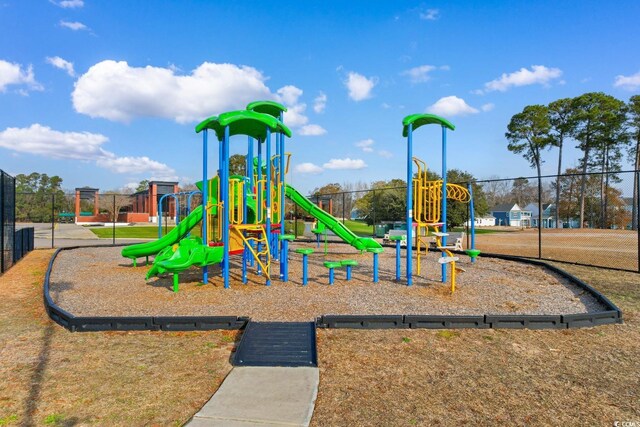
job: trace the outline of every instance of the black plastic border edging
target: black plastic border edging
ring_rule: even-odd
[[[623,319],[621,310],[601,293],[574,276],[558,268],[543,261],[500,254],[483,254],[481,258],[496,258],[540,266],[558,274],[590,294],[607,309],[599,312],[557,315],[510,315],[506,314],[465,316],[451,315],[322,315],[317,318],[315,326],[325,328],[376,329],[415,329],[419,328],[438,329],[484,329],[488,328],[535,329],[560,329],[586,327],[622,323]],[[47,312],[52,320],[71,331],[124,331],[141,330],[164,331],[189,331],[223,329],[243,329],[251,319],[247,317],[223,316],[102,317],[76,317],[56,305],[49,294],[50,275],[57,255],[63,250],[68,250],[91,247],[117,247],[126,245],[93,245],[91,246],[79,246],[57,249],[50,260],[45,276],[43,291],[44,302]]]
[[[115,316],[101,317],[78,317],[64,310],[55,304],[50,295],[49,289],[51,272],[56,258],[61,251],[81,248],[98,247],[117,247],[126,245],[94,245],[90,246],[77,246],[57,249],[50,261],[45,276],[43,291],[44,304],[47,312],[51,319],[72,332],[89,331],[133,331],[137,330],[166,331],[190,331],[224,329],[243,329],[250,319],[246,317],[226,316],[161,316],[119,317]]]

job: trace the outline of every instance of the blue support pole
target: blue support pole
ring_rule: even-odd
[[[249,189],[255,200],[256,195],[254,193],[254,168],[253,164],[254,154],[254,141],[252,137],[248,137],[248,147],[246,160],[247,160],[246,168],[247,174],[249,178]],[[254,262],[253,257],[249,256],[249,252],[246,255],[252,268],[254,266]],[[248,248],[245,248],[245,251],[248,251]],[[257,211],[255,214],[257,215]]]
[[[412,194],[413,190],[412,179],[413,175],[412,168],[412,134],[413,128],[412,124],[408,124],[407,159],[407,194],[406,198],[407,202],[406,212],[407,232],[407,247],[406,251],[407,255],[406,264],[406,272],[407,286],[412,286],[412,235],[413,213],[413,205]]]
[[[262,141],[258,139],[257,154],[257,176],[258,182],[256,183],[257,201],[257,210],[256,215],[259,215],[260,219],[264,221],[264,213],[262,207],[263,187],[261,182],[262,180]],[[257,274],[260,275],[261,273],[261,268],[258,262],[257,269]],[[261,250],[261,244],[257,242],[257,252],[259,253]]]
[[[208,244],[207,239],[207,221],[208,215],[207,211],[208,195],[209,191],[207,178],[208,174],[208,130],[206,128],[203,134],[203,171],[202,198],[203,214],[201,230],[202,230],[202,241],[205,246]],[[208,283],[208,267],[204,266],[202,270],[203,272],[203,283]]]
[[[276,199],[279,199],[278,185],[280,181],[279,172],[280,143],[280,133],[275,133],[275,150],[276,148],[275,162],[270,159],[269,164],[273,169],[276,173],[276,176],[271,178],[274,182],[273,184],[276,190]],[[281,261],[280,257],[281,245],[284,246],[279,241],[277,233],[272,233],[271,237],[272,259],[277,259]],[[275,205],[276,201],[272,199],[272,204]],[[279,276],[282,280],[282,270]],[[280,269],[282,268],[280,264]],[[279,207],[279,200],[278,205]]]
[[[373,267],[374,271],[373,274],[374,274],[373,278],[373,282],[376,283],[379,281],[378,268],[378,253],[374,252],[373,255]]]
[[[229,150],[229,144],[230,130],[228,125],[225,129],[223,144],[223,159],[222,166],[223,178],[220,185],[221,191],[223,194],[223,199],[222,203],[223,207],[222,230],[224,248],[223,265],[223,270],[224,288],[229,288],[230,284],[229,283],[229,252],[230,248],[229,243],[229,190],[229,164],[228,160]]]
[[[283,247],[282,248],[282,253],[285,257],[288,252],[288,241],[285,239],[283,239],[282,242]],[[288,272],[286,268],[285,268],[283,272],[281,273],[283,282],[287,282],[288,280]],[[282,266],[281,269],[282,271]]]
[[[400,240],[396,240],[396,280],[399,281],[401,276],[400,269],[400,260],[401,244]]]
[[[443,224],[442,229],[443,234],[447,232],[447,169],[446,158],[447,160],[446,151],[446,127],[442,125],[442,178],[443,182],[442,187],[442,207],[441,220]],[[442,282],[446,282],[447,278],[447,264],[441,264]],[[442,236],[442,245],[447,246],[447,236]],[[442,251],[442,256],[445,257],[446,253]]]
[[[470,218],[471,236],[470,247],[472,250],[475,249],[475,218],[474,207],[473,194],[472,183],[468,183],[468,190],[470,194]],[[475,257],[472,257],[470,262],[475,263]]]
[[[308,279],[308,256],[307,254],[303,254],[303,279],[302,283],[304,285],[302,286],[307,285]]]
[[[285,221],[286,213],[285,209],[286,205],[285,200],[285,180],[286,176],[285,165],[285,135],[281,132],[279,135],[280,155],[279,159],[280,181],[281,187],[279,197],[280,209],[279,207],[280,215],[280,234],[285,235]],[[280,273],[282,277],[287,269],[287,253],[281,253],[284,251],[281,251],[280,258]],[[279,118],[282,123],[283,121],[283,112],[281,112]]]
[[[266,156],[267,160],[266,167],[266,175],[265,196],[266,208],[265,206],[266,214],[265,227],[267,235],[267,244],[272,244],[271,219],[271,150],[271,131],[269,127],[267,127],[266,132]],[[267,280],[266,285],[270,287],[270,280],[268,276]],[[271,260],[267,260],[268,263]]]

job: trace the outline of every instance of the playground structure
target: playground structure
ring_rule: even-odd
[[[200,191],[187,194],[189,198],[199,192],[202,196],[202,204],[181,222],[176,217],[176,228],[162,237],[160,223],[158,240],[127,247],[122,250],[122,255],[132,259],[135,266],[138,257],[156,256],[146,278],[166,273],[173,273],[174,292],[178,290],[179,273],[193,266],[202,267],[202,283],[208,283],[208,266],[220,263],[225,289],[230,286],[229,256],[242,256],[242,283],[248,283],[248,267],[255,267],[257,274],[264,277],[266,286],[271,284],[273,261],[277,260],[280,268],[279,279],[285,283],[288,279],[288,241],[293,240],[293,236],[285,234],[285,196],[317,221],[314,230],[319,248],[321,234],[326,235],[328,229],[360,252],[370,252],[373,256],[373,281],[378,282],[378,256],[384,249],[375,239],[357,236],[337,219],[286,183],[290,154],[285,152],[285,137],[291,137],[291,132],[282,121],[286,107],[272,101],[259,101],[248,104],[246,110],[231,111],[209,118],[196,125],[196,133],[202,134],[203,147],[202,180],[196,184]],[[407,175],[406,285],[411,286],[413,281],[412,251],[415,244],[417,265],[416,274],[420,275],[421,258],[429,249],[429,240],[435,236],[436,248],[442,252],[440,259],[442,283],[447,281],[447,265],[450,266],[451,292],[455,291],[456,273],[463,270],[455,265],[459,259],[452,251],[461,247],[447,244],[446,207],[449,199],[472,204],[472,189],[446,182],[446,129],[455,130],[455,126],[443,118],[430,114],[413,114],[403,120],[403,135],[408,138]],[[420,126],[437,123],[442,129],[442,180],[428,181],[426,163],[412,154],[412,134]],[[229,149],[231,137],[247,136],[246,176],[229,175]],[[215,176],[209,178],[208,165],[208,137],[211,130],[218,140],[218,170]],[[349,278],[352,265],[330,261],[325,265],[329,270],[331,284],[334,268],[348,266]],[[396,242],[396,280],[400,280],[400,238]],[[474,246],[474,230],[472,221],[470,258],[474,262],[479,253]],[[175,207],[179,204],[176,193],[163,196],[159,203],[159,213],[165,197],[175,197]],[[190,235],[191,229],[201,223],[200,237]],[[275,156],[272,152],[272,134],[275,134]],[[414,177],[413,164],[418,169]],[[415,228],[415,241],[412,234]]]
[[[287,281],[287,242],[293,237],[285,234],[284,213],[284,202],[287,197],[326,228],[360,251],[369,251],[377,255],[375,251],[382,249],[380,244],[371,238],[358,237],[334,217],[317,206],[285,181],[290,155],[285,152],[284,136],[291,137],[291,132],[282,122],[286,107],[271,101],[257,101],[249,104],[246,110],[228,112],[208,118],[196,126],[196,132],[203,135],[203,179],[197,185],[202,194],[202,205],[191,213],[170,232],[157,240],[123,248],[122,255],[136,262],[137,258],[155,255],[154,263],[146,278],[163,273],[173,273],[174,291],[178,291],[178,273],[192,266],[202,267],[202,283],[208,283],[208,265],[221,263],[224,288],[229,288],[229,256],[242,256],[242,281],[246,284],[248,267],[255,266],[257,273],[264,276],[266,286],[271,285],[272,261],[279,260],[280,280]],[[246,176],[229,176],[229,146],[231,136],[247,135]],[[218,138],[218,171],[214,177],[209,178],[207,161],[209,130]],[[196,224],[201,224],[201,237],[187,235]],[[275,134],[275,155],[272,156],[272,134]]]
[[[413,226],[407,226],[407,242],[411,242],[406,245],[406,277],[407,285],[411,287],[413,280],[412,253],[414,240],[412,236],[414,226],[416,233],[415,240],[417,265],[416,274],[420,275],[421,253],[428,251],[429,243],[426,238],[431,235],[436,237],[436,248],[442,251],[442,257],[438,260],[442,264],[441,273],[442,283],[447,281],[446,265],[450,265],[451,274],[450,279],[452,292],[455,292],[456,278],[456,273],[464,270],[455,266],[459,258],[454,255],[452,250],[460,249],[454,245],[447,245],[447,199],[468,203],[472,203],[469,209],[473,212],[471,183],[467,189],[459,185],[447,183],[447,158],[446,143],[447,129],[452,131],[456,129],[452,123],[441,117],[431,114],[414,114],[404,117],[403,122],[403,136],[407,138],[407,198],[406,223]],[[426,163],[413,155],[413,132],[422,126],[431,124],[440,125],[442,130],[442,180],[428,181]],[[473,262],[480,252],[475,249],[475,236],[474,222],[472,213],[471,226],[472,245],[469,254]],[[414,177],[413,168],[414,163],[417,170]],[[399,254],[399,242],[396,250]],[[400,277],[398,271],[395,276]],[[430,235],[430,227],[433,231]],[[399,270],[399,259],[397,263]]]

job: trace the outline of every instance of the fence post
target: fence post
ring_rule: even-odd
[[[345,223],[345,192],[343,192],[342,195],[342,218],[343,226]]]
[[[298,208],[297,204],[294,204],[294,235],[297,240],[298,235],[297,231],[298,213]]]
[[[116,212],[116,194],[113,194],[113,216],[112,235],[112,244],[115,245],[116,233],[116,225],[115,227],[117,213]]]
[[[51,248],[53,249],[55,246],[55,193],[52,193],[52,197],[51,202],[52,202],[51,211]]]
[[[635,196],[637,205],[635,211],[635,222],[637,234],[637,250],[638,258],[637,256],[638,262],[638,273],[640,273],[640,196],[639,198],[640,192],[640,171],[636,170],[634,173],[634,187],[636,192],[637,192]],[[634,220],[632,217],[632,224]]]
[[[538,176],[538,259],[542,259],[542,185],[541,178],[542,177]]]
[[[0,171],[0,274],[4,272],[5,268],[5,264],[4,260],[5,256],[5,220],[4,216],[5,210],[5,181],[4,172]]]

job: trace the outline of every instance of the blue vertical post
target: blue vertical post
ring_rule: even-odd
[[[271,221],[271,150],[271,129],[267,126],[266,133],[266,156],[267,160],[266,167],[266,191],[265,197],[266,207],[265,205],[266,214],[265,227],[267,235],[267,243],[269,246],[272,242]],[[270,280],[268,276],[266,284],[268,287],[270,284]],[[268,264],[271,260],[266,260]]]
[[[257,149],[257,178],[258,182],[256,182],[257,202],[257,210],[256,215],[260,220],[264,220],[264,216],[262,200],[263,195],[262,176],[262,143],[263,141],[259,139]],[[256,248],[258,254],[261,250],[261,244],[257,242]],[[260,262],[257,265],[257,274],[260,275],[261,271]]]
[[[272,180],[275,182],[273,184],[277,190],[277,188],[280,181],[278,174],[280,147],[280,143],[279,133],[275,133],[275,143],[276,153],[275,157],[276,163],[271,158],[269,161],[270,170],[272,167],[277,176],[272,176]],[[271,233],[271,239],[272,259],[276,259],[280,260],[279,249],[280,249],[280,245],[277,234]],[[279,198],[279,193],[278,191],[276,198]],[[272,200],[272,204],[275,204],[275,200]],[[280,279],[282,276],[280,274]]]
[[[475,250],[475,218],[474,207],[473,194],[472,183],[468,183],[468,189],[470,196],[470,217],[471,237],[470,248]],[[475,257],[472,257],[470,262],[475,263]]]
[[[208,192],[208,162],[207,164],[208,156],[208,129],[205,129],[203,135],[203,174],[202,197],[203,214],[201,230],[202,230],[202,241],[205,246],[208,244],[207,239],[207,220],[208,216],[207,214]],[[208,283],[208,266],[203,266],[203,283]]]
[[[284,239],[282,239],[282,252],[283,254],[287,254],[288,252],[288,240]],[[287,282],[288,280],[288,272],[286,268],[285,268],[283,272],[281,273],[283,282]],[[281,269],[282,271],[282,266]]]
[[[446,127],[442,126],[442,199],[442,207],[441,220],[443,224],[442,229],[443,234],[447,232],[447,180],[446,147]],[[441,264],[442,282],[446,282],[447,278],[447,264]],[[442,236],[442,245],[447,246],[447,236]],[[442,252],[442,257],[446,256],[446,252]]]
[[[285,137],[284,132],[280,132],[279,135],[280,155],[279,159],[280,181],[281,187],[279,196],[280,210],[280,235],[285,235],[285,221],[286,213],[285,209],[286,205],[285,200],[285,145]],[[283,276],[285,271],[287,271],[287,251],[281,251],[280,256],[280,275]],[[280,112],[280,120],[283,124],[283,112]]]
[[[396,240],[396,280],[399,281],[401,276],[400,269],[400,260],[401,244],[400,240]]]
[[[374,268],[373,274],[374,274],[373,278],[373,282],[376,283],[379,281],[378,266],[378,254],[379,253],[375,252],[373,254],[373,270]]]
[[[255,183],[254,182],[254,169],[253,162],[254,144],[253,146],[254,141],[252,137],[248,137],[248,147],[246,161],[247,161],[246,168],[247,173],[249,178],[249,190],[254,197],[254,201],[257,200],[256,196],[253,192]],[[246,255],[249,260],[250,265],[253,267],[254,263],[253,257],[250,257],[248,252]],[[249,248],[245,248],[245,252],[247,252]],[[257,212],[254,213],[257,215]]]
[[[308,279],[308,255],[305,253],[303,253],[303,283],[302,281],[303,286],[306,285],[307,285]]]
[[[407,202],[406,212],[407,232],[407,247],[406,272],[407,286],[412,286],[412,229],[413,219],[412,180],[412,135],[413,127],[411,122],[408,126],[407,155],[407,194],[406,198]]]
[[[223,270],[224,288],[229,288],[229,252],[230,248],[229,241],[229,188],[229,144],[230,130],[228,125],[225,129],[223,144],[223,153],[222,166],[223,178],[220,185],[221,191],[223,194],[223,199],[222,203],[223,207],[222,230],[224,248],[223,265]]]

